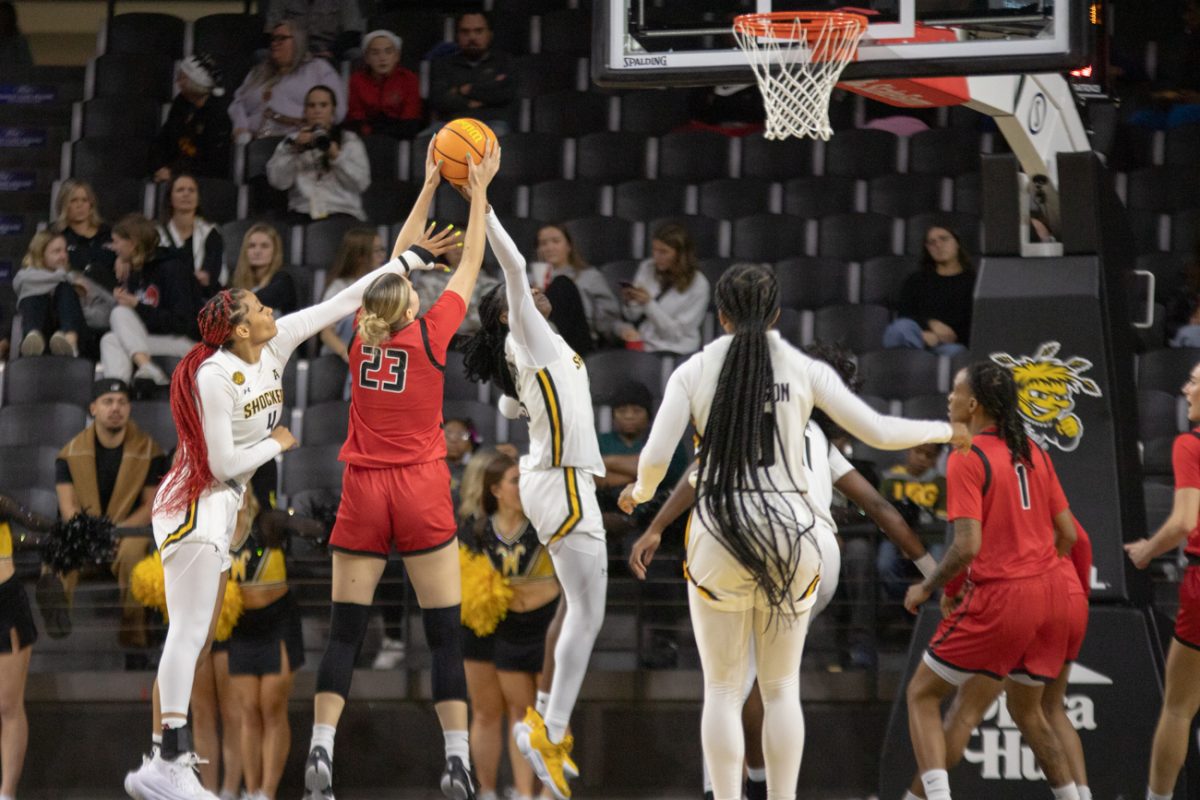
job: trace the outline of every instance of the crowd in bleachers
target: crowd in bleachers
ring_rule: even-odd
[[[321,4],[274,2],[266,17],[219,13],[188,24],[167,14],[121,14],[110,20],[91,65],[46,231],[35,236],[14,283],[19,307],[11,326],[12,359],[0,374],[0,485],[43,513],[58,514],[51,469],[57,449],[85,428],[94,377],[123,379],[134,386],[133,419],[167,452],[176,442],[164,391],[175,362],[197,338],[195,312],[221,286],[249,289],[280,314],[319,301],[382,262],[416,190],[429,139],[440,122],[460,115],[482,118],[499,134],[504,161],[489,198],[531,263],[531,282],[552,297],[557,328],[587,362],[601,431],[624,429],[612,406],[656,406],[672,366],[717,335],[709,288],[734,261],[774,262],[781,283],[781,333],[794,343],[839,342],[857,354],[868,403],[906,416],[941,417],[951,377],[965,359],[980,223],[979,154],[1006,146],[970,112],[923,113],[898,136],[879,108],[851,96],[835,98],[833,140],[773,142],[716,124],[704,97],[686,90],[604,91],[589,84],[590,19],[587,10],[551,0],[495,0],[491,14],[408,6],[372,17],[316,13]],[[1200,179],[1200,124],[1161,130],[1126,128],[1117,186],[1130,211],[1141,267],[1158,276],[1154,325],[1140,333],[1139,395],[1147,474],[1170,475],[1170,438],[1186,425],[1177,390],[1200,348]],[[344,320],[309,343],[285,374],[285,394],[299,448],[281,457],[274,502],[339,485],[341,468],[334,455],[345,433],[348,325]],[[446,366],[446,416],[468,420],[480,441],[524,446],[528,432],[496,412],[489,388],[466,381],[458,353],[451,353]],[[438,222],[465,222],[467,205],[449,186],[442,186],[432,211]],[[435,270],[414,279],[424,307],[445,287],[446,274]],[[857,447],[855,457],[886,469],[905,457]],[[497,280],[483,275],[461,334],[478,327],[478,300]],[[628,402],[628,380],[639,380],[650,399]]]

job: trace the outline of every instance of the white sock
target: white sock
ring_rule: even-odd
[[[1148,788],[1146,796],[1146,800],[1172,800],[1174,793],[1160,794],[1155,793]]]
[[[1079,793],[1075,783],[1072,782],[1056,788],[1052,788],[1052,792],[1055,800],[1079,800]]]
[[[903,800],[924,800],[921,798],[915,794],[908,790],[906,790]]]
[[[550,693],[538,690],[536,695],[535,710],[544,717],[549,701]]]
[[[470,757],[468,731],[464,730],[446,730],[444,733],[445,753],[447,759],[454,756],[458,756],[461,760],[464,766],[469,767],[470,763]]]
[[[480,792],[477,796],[477,800],[498,800],[497,792],[491,791]]]
[[[151,740],[152,738],[152,745],[161,746],[163,738],[161,732],[152,734]]]
[[[319,746],[325,749],[330,759],[333,759],[334,745],[334,741],[336,733],[336,727],[332,725],[320,724],[314,724],[313,729],[310,747],[310,752]]]
[[[753,768],[747,767],[748,780],[758,783],[763,783],[767,780],[765,766],[761,768]]]
[[[1086,785],[1077,785],[1079,800],[1093,800],[1090,788]]]
[[[921,778],[926,794],[927,800],[951,800],[951,796],[947,771],[943,769],[932,769],[922,774]]]
[[[187,722],[186,717],[171,716],[173,717],[163,719],[162,724],[164,728],[171,729],[178,729],[186,726]],[[160,745],[162,737],[160,733],[159,738]]]

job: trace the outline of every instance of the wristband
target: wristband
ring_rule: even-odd
[[[938,561],[928,552],[913,562],[925,579],[930,578],[936,570]]]

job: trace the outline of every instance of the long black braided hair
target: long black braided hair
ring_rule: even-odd
[[[1010,369],[990,361],[979,361],[971,364],[968,368],[967,378],[972,394],[983,409],[996,423],[999,432],[1008,447],[1014,465],[1022,462],[1032,469],[1030,445],[1024,422],[1019,412],[1016,385]]]
[[[504,284],[499,284],[482,297],[479,309],[481,326],[467,341],[463,347],[465,372],[469,380],[481,383],[492,383],[505,394],[514,398],[518,397],[514,378],[506,358],[505,343],[509,330],[508,325],[501,321],[501,317],[507,310],[507,301]]]
[[[778,493],[793,487],[777,487],[766,468],[781,462],[790,479],[791,473],[786,451],[775,424],[774,376],[767,330],[779,315],[779,289],[773,270],[759,264],[735,264],[718,279],[715,294],[717,307],[735,330],[721,369],[701,443],[698,490],[698,502],[716,539],[750,573],[772,609],[789,611],[795,602],[790,588],[799,566],[804,528],[787,502],[779,502]],[[799,536],[776,536],[780,530],[799,531]]]
[[[855,394],[859,394],[865,381],[857,370],[857,364],[851,352],[841,344],[816,341],[803,348],[803,352],[813,359],[827,363],[834,369],[845,384]],[[811,420],[819,426],[828,439],[833,439],[844,433],[843,429],[828,416],[824,410],[814,406],[811,415]]]

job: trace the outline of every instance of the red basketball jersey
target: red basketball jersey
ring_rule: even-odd
[[[445,360],[449,342],[465,317],[466,305],[456,293],[444,292],[427,313],[372,349],[361,344],[356,334],[350,345],[351,400],[347,438],[338,458],[349,464],[371,468],[383,468],[436,461],[446,456],[442,422]]]
[[[948,518],[952,520],[963,518],[979,520],[982,526],[981,549],[970,565],[970,579],[975,582],[1024,578],[1040,575],[1055,567],[1058,558],[1054,545],[1053,517],[1069,507],[1049,457],[1031,441],[1032,466],[1024,463],[1013,464],[1009,450],[995,428],[989,428],[976,436],[970,454],[951,453],[947,467]]]
[[[1090,538],[1076,518],[1075,523],[1077,539],[1069,554],[1072,565],[1085,593],[1090,595],[1090,589],[1091,569],[1093,561],[1093,553]]]
[[[1176,490],[1187,488],[1200,489],[1200,427],[1177,436],[1174,442],[1172,456],[1173,468]],[[1189,534],[1185,550],[1188,555],[1200,556],[1200,520],[1193,523],[1193,528]]]

